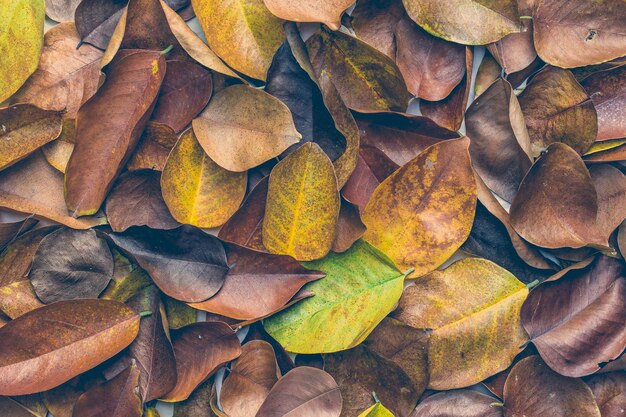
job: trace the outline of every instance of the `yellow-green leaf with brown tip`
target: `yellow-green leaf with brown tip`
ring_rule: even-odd
[[[45,10],[44,0],[4,0],[0,7],[0,54],[1,58],[0,63],[0,103],[12,96],[24,83],[33,72],[37,69],[43,45]]]
[[[332,162],[320,147],[312,142],[307,142],[275,166],[270,175],[265,215],[263,223],[263,243],[270,253],[289,255],[298,260],[307,261],[323,258],[330,251],[335,237],[340,205],[340,197],[337,188],[337,181]]]
[[[415,268],[414,278],[424,275],[440,266],[459,248],[469,235],[473,222],[477,198],[477,187],[469,156],[469,138],[464,138],[443,141],[430,147],[396,171],[376,188],[363,213],[362,219],[367,228],[363,238],[385,253],[403,270]]]
[[[284,40],[284,34],[281,20],[274,16],[266,7],[263,0],[192,0],[193,9],[199,21],[210,48],[233,69],[253,78],[265,81],[267,70],[271,63],[273,55]]]
[[[169,155],[161,176],[161,189],[166,204],[173,217],[179,222],[193,225],[203,228],[222,226],[237,210],[245,195],[247,180],[247,173],[228,171],[217,164],[205,153],[199,144],[191,128],[181,136]]]
[[[324,272],[327,276],[302,288],[316,295],[299,302],[291,307],[268,318],[264,322],[265,330],[280,343],[287,351],[297,353],[330,353],[352,348],[360,344],[391,311],[395,306],[402,292],[405,274],[401,273],[389,258],[363,240],[359,240],[349,249],[342,254],[331,253],[323,259],[302,264],[307,268]]]
[[[472,385],[507,368],[529,338],[521,324],[520,309],[528,294],[528,288],[512,274],[488,260],[477,258],[466,258],[454,263],[443,271],[436,271],[415,281],[405,289],[397,309],[392,316],[414,327],[432,329],[428,354],[430,377],[429,388],[440,390],[454,389]]]

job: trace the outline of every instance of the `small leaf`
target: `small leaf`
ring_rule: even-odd
[[[272,253],[289,255],[298,260],[312,260],[321,258],[329,252],[334,241],[340,206],[340,199],[333,167],[331,162],[318,145],[312,142],[307,142],[295,152],[280,162],[272,171],[269,180],[267,203],[263,225],[263,244]]]
[[[45,391],[55,387],[107,360],[129,345],[138,333],[139,317],[133,310],[118,302],[102,300],[72,300],[58,302],[32,311],[12,321],[0,329],[0,395],[19,395]]]
[[[58,22],[73,21],[74,17],[75,10],[81,0],[47,0],[46,3],[46,15],[51,19]]]
[[[301,136],[295,129],[289,109],[279,100],[261,90],[243,85],[233,85],[215,94],[209,105],[193,122],[193,129],[201,146],[212,160],[227,170],[241,172],[257,166],[277,156],[291,145],[298,142]]]
[[[383,404],[379,402],[362,412],[358,417],[394,417],[394,415],[386,408],[382,405]]]
[[[170,127],[160,123],[148,122],[141,136],[138,144],[133,154],[126,165],[129,171],[135,171],[145,169],[149,169],[158,171],[162,171],[171,150],[177,142],[178,138],[174,131]]]
[[[164,200],[172,216],[180,222],[204,228],[218,227],[225,223],[238,209],[245,195],[247,174],[243,172],[234,172],[226,170],[214,162],[204,151],[195,137],[194,132],[190,129],[183,134],[170,153],[164,167],[161,177],[161,186]]]
[[[81,42],[88,43],[100,49],[106,49],[113,33],[126,7],[128,0],[83,0],[77,7],[74,16],[76,27],[80,37]]]
[[[48,163],[60,172],[65,173],[68,162],[75,145],[76,135],[76,121],[73,119],[63,119],[61,135],[53,141],[45,145],[41,148],[43,155]]]
[[[398,270],[390,259],[364,241],[357,241],[349,250],[342,254],[331,253],[321,260],[306,263],[305,266],[326,273],[326,277],[307,285],[305,289],[316,295],[300,302],[292,307],[265,320],[264,326],[268,333],[278,341],[288,351],[296,353],[311,353],[334,352],[354,347],[364,340],[393,308],[401,295],[405,275]]]

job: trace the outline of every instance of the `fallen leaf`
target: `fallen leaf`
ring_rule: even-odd
[[[99,298],[116,300],[125,303],[136,294],[148,287],[154,284],[145,271],[136,265],[130,262],[130,260],[119,253],[116,249],[112,249],[112,253],[114,257],[114,270],[111,282]]]
[[[220,403],[225,413],[230,417],[244,417],[255,416],[268,395],[271,389],[278,380],[280,373],[272,346],[267,342],[260,340],[253,340],[243,345],[241,356],[232,363],[229,376],[223,381],[220,393]]]
[[[467,238],[470,232],[475,211],[476,199],[476,183],[469,159],[469,139],[464,138],[456,140],[448,140],[431,146],[386,179],[376,188],[363,213],[363,223],[368,227],[363,238],[389,256],[402,269],[415,268],[414,277],[422,276],[435,269],[448,259],[461,245]]]
[[[307,40],[306,45],[310,59],[316,75],[320,79],[325,74],[336,88],[344,102],[350,109],[365,111],[405,111],[408,105],[408,95],[407,88],[401,73],[396,65],[391,59],[368,44],[356,38],[341,32],[333,32],[323,26]]]
[[[362,223],[357,206],[343,199],[342,200],[337,225],[337,230],[335,235],[335,239],[331,248],[332,252],[342,253],[349,249],[356,241],[362,237],[366,229],[365,225]]]
[[[148,122],[141,136],[138,144],[133,154],[127,163],[126,166],[129,171],[135,171],[145,169],[149,169],[162,171],[165,165],[168,156],[178,139],[176,133],[168,126],[160,123]]]
[[[116,232],[122,232],[133,226],[147,226],[154,229],[174,229],[180,225],[170,214],[161,194],[160,177],[159,172],[145,170],[132,172],[122,175],[107,198],[105,211],[112,230]]]
[[[112,63],[109,68],[106,81],[96,95],[81,107],[77,117],[76,144],[68,163],[65,175],[65,196],[68,209],[74,217],[92,214],[96,212],[104,200],[115,179],[137,145],[140,135],[154,105],[158,91],[165,73],[165,59],[157,52],[142,51],[131,53]],[[110,116],[102,118],[103,109],[109,110]],[[115,109],[111,114],[110,109]]]
[[[340,197],[337,188],[337,182],[332,163],[318,145],[312,142],[307,142],[296,151],[284,159],[273,169],[269,179],[267,202],[263,224],[263,244],[271,253],[289,255],[298,260],[312,260],[321,258],[330,252],[335,236],[340,206]]]
[[[589,170],[591,178],[597,193],[598,203],[598,209],[595,226],[601,238],[608,240],[613,233],[626,218],[626,176],[618,169],[610,165],[594,165]]]
[[[261,90],[243,85],[233,85],[215,94],[209,105],[193,122],[193,129],[202,148],[217,164],[230,171],[242,172],[257,166],[277,156],[291,145],[298,142],[302,136],[296,130],[289,109],[279,100]]]
[[[184,302],[174,299],[170,297],[164,296],[164,303],[168,327],[170,329],[177,329],[196,322],[197,315],[197,311]]]
[[[579,379],[568,378],[553,371],[542,361],[540,357],[535,355],[522,360],[513,367],[505,384],[504,393],[504,417],[540,416],[547,415],[558,417],[574,416],[581,417],[600,417],[600,412],[590,389]]]
[[[584,161],[589,163],[608,162],[621,161],[626,160],[626,146],[621,145],[614,149],[608,150],[604,152],[601,152],[585,157]],[[596,143],[602,143],[601,141]]]
[[[0,252],[0,286],[4,286],[27,279],[36,251],[42,239],[52,232],[58,229],[58,226],[48,226],[32,230],[17,238],[9,245]]]
[[[274,386],[256,415],[256,417],[281,417],[296,413],[303,415],[314,415],[318,417],[339,417],[342,407],[342,398],[336,382],[329,374],[319,369],[308,367],[298,367],[289,372],[278,381]]]
[[[72,417],[98,417],[102,416],[119,417],[142,417],[142,401],[137,392],[140,378],[139,368],[132,363],[126,370],[111,380],[103,384],[90,389],[80,396],[74,408]]]
[[[264,81],[273,56],[284,39],[281,20],[272,15],[265,5],[262,0],[235,1],[215,0],[192,0],[193,7],[207,40],[209,47],[227,63],[233,69],[251,77]],[[239,44],[237,48],[232,47]]]
[[[459,130],[462,124],[464,113],[467,107],[471,84],[470,84],[474,58],[473,48],[466,47],[465,52],[465,61],[466,71],[464,76],[460,83],[456,86],[448,96],[442,100],[431,102],[424,100],[420,101],[420,110],[423,115],[430,118],[443,127],[455,131]]]
[[[209,235],[198,229],[190,226],[181,226],[175,229],[162,231],[150,229],[146,227],[137,227],[130,229],[123,233],[110,233],[106,236],[118,247],[136,261],[150,276],[158,287],[166,294],[181,301],[192,302],[204,301],[217,293],[222,286],[229,268],[226,263],[226,255],[221,242],[213,236]]]
[[[265,320],[264,327],[287,351],[297,353],[319,353],[334,352],[354,347],[362,342],[394,307],[401,294],[405,275],[398,270],[390,259],[366,242],[359,240],[349,250],[342,254],[331,253],[321,260],[306,263],[304,267],[322,271],[327,275],[324,279],[307,284],[304,289],[316,295],[296,304],[292,307]]]
[[[324,368],[335,380],[339,386],[342,397],[345,402],[341,415],[347,417],[360,414],[376,402],[373,398],[372,392],[376,393],[382,404],[389,409],[396,417],[407,417],[414,408],[421,393],[416,390],[411,379],[397,364],[371,351],[366,347],[362,345],[346,351],[324,355]]]
[[[503,411],[502,407],[491,405],[495,402],[494,398],[476,391],[466,390],[459,390],[457,391],[439,392],[428,397],[419,404],[411,416],[412,417],[446,417],[450,416],[467,417],[504,417]]]
[[[245,195],[247,174],[243,172],[234,172],[226,170],[213,161],[204,151],[196,139],[194,132],[190,129],[183,134],[171,151],[165,164],[161,178],[161,188],[164,201],[173,217],[179,222],[193,225],[204,228],[218,227],[225,223],[238,209]]]
[[[574,377],[588,375],[600,369],[600,364],[617,358],[625,348],[626,330],[622,324],[626,313],[626,308],[621,301],[626,294],[626,271],[619,261],[602,255],[588,269],[576,270],[566,273],[563,277],[555,276],[534,289],[525,302],[521,311],[521,320],[533,343],[544,360],[551,368],[563,375]]]
[[[240,356],[241,352],[241,347],[237,336],[227,324],[220,322],[199,322],[172,332],[172,338],[178,378],[175,388],[163,397],[161,401],[174,402],[186,400],[197,387],[206,380],[219,368],[226,363]]]
[[[614,69],[596,72],[583,80],[581,84],[592,101],[597,112],[598,120],[598,128],[596,140],[618,139],[626,136],[626,123],[620,116],[620,110],[626,106],[626,66],[620,66]]]
[[[296,4],[287,0],[264,0],[265,4],[271,13],[280,18],[285,20],[297,22],[320,22],[325,24],[333,30],[338,30],[341,25],[341,16],[345,10],[355,2],[352,0],[309,0]]]
[[[30,281],[27,279],[20,279],[0,287],[0,311],[9,318],[14,319],[28,312],[41,307],[44,305],[37,297],[32,286]]]
[[[0,412],[3,415],[13,417],[34,417],[35,415],[16,400],[10,397],[0,397]]]
[[[532,11],[534,43],[538,54],[548,64],[566,68],[597,64],[623,56],[626,49],[626,38],[623,34],[623,23],[626,18],[626,11],[619,0],[611,0],[600,3],[591,3],[583,1],[553,0],[533,0],[533,7]]]
[[[510,222],[514,229],[526,240],[535,245],[546,248],[560,248],[565,247],[578,248],[591,244],[608,247],[607,242],[597,235],[595,228],[588,226],[594,224],[598,210],[597,195],[589,173],[582,160],[575,151],[566,144],[555,142],[549,146],[545,153],[537,159],[522,182],[510,210]]]
[[[74,13],[76,8],[81,0],[47,0],[46,3],[46,7],[45,11],[47,16],[51,19],[58,22],[74,21]]]
[[[190,304],[193,308],[240,320],[253,320],[268,316],[282,309],[298,292],[306,283],[322,278],[324,274],[304,268],[289,256],[267,254],[232,245],[227,245],[228,263],[233,266],[229,271],[223,286],[217,294],[204,302]]]
[[[212,84],[211,73],[199,65],[191,62],[174,60],[167,62],[167,72],[162,84],[157,102],[151,118],[152,121],[170,126],[177,133],[182,131],[202,110],[207,105],[212,93]]]
[[[264,177],[250,192],[240,207],[222,227],[217,236],[224,241],[234,243],[244,247],[263,252],[268,252],[263,245],[262,236],[262,226],[266,205],[269,177]]]
[[[63,196],[63,174],[58,171],[48,164],[43,156],[39,153],[35,153],[27,159],[5,170],[0,173],[0,207],[6,208],[25,213],[31,213],[76,229],[85,229],[106,223],[106,219],[100,214],[79,219],[75,219],[67,214],[67,209]]]
[[[511,33],[516,33],[522,30],[518,11],[517,0],[504,0],[496,2],[484,2],[476,0],[458,0],[442,3],[436,0],[403,0],[408,14],[412,19],[427,31],[434,35],[450,41],[468,45],[484,45],[498,40]]]
[[[60,172],[65,173],[66,167],[74,147],[76,136],[76,123],[74,119],[63,119],[61,133],[59,137],[41,148],[43,155],[48,163]]]
[[[190,396],[187,400],[179,402],[173,403],[173,417],[213,417],[217,416],[211,411],[211,393],[212,385],[210,380],[209,380],[199,386]]]
[[[53,388],[86,371],[108,359],[130,344],[137,334],[139,323],[139,316],[132,310],[119,302],[104,300],[73,300],[58,302],[32,311],[12,321],[0,329],[0,364],[1,374],[0,395],[19,395],[40,392]]]
[[[364,411],[358,417],[394,417],[394,415],[386,408],[379,402]]]
[[[177,374],[174,352],[164,325],[165,319],[164,315],[165,311],[162,304],[159,290],[154,286],[150,286],[130,299],[127,304],[138,313],[151,312],[148,316],[141,318],[138,336],[128,348],[130,357],[134,359],[140,374],[139,387],[139,392],[144,403],[160,398],[172,390],[176,386]]]
[[[594,105],[585,91],[576,80],[570,71],[548,66],[533,77],[519,98],[519,103],[527,125],[531,143],[532,156],[536,158],[551,144],[557,142],[565,143],[582,155],[587,151],[596,138],[597,130],[597,117]]]
[[[512,201],[516,194],[520,184],[531,165],[530,153],[531,143],[520,106],[510,84],[505,79],[498,79],[484,93],[471,104],[466,113],[465,119],[467,135],[470,139],[470,145],[469,149],[473,167],[485,182],[487,186],[506,201]]]
[[[0,125],[2,129],[0,135],[0,170],[4,169],[23,159],[44,145],[55,139],[61,134],[62,122],[62,113],[54,111],[47,111],[28,104],[20,104],[0,109]]]
[[[397,309],[391,315],[415,328],[432,329],[428,354],[430,377],[429,388],[443,390],[466,387],[476,383],[507,368],[521,350],[520,346],[528,340],[519,318],[519,311],[528,293],[527,287],[507,271],[487,260],[475,258],[466,258],[456,262],[442,271],[435,271],[419,279],[405,289]]]
[[[0,27],[5,28],[0,35],[0,54],[3,58],[0,64],[0,103],[13,95],[37,68],[43,45],[44,21],[45,17],[44,8],[44,0],[25,1],[21,0],[9,0],[3,4],[0,16]]]
[[[60,111],[65,110],[64,118],[75,119],[80,106],[96,93],[100,83],[100,60],[102,56],[102,52],[96,48],[87,44],[82,44],[74,22],[66,22],[52,28],[45,34],[43,48],[38,68],[22,87],[12,98],[13,103],[30,103],[43,109]]]
[[[483,59],[480,64],[476,75],[474,89],[476,99],[492,84],[501,76],[503,69],[491,54],[487,51],[485,54]]]
[[[612,372],[607,374],[593,375],[583,380],[592,391],[599,408],[602,417],[619,416],[623,409],[624,404],[626,404],[626,374],[623,372]]]
[[[0,252],[3,251],[6,246],[12,242],[21,235],[25,233],[30,229],[37,225],[38,221],[34,218],[32,216],[28,216],[22,220],[10,222],[4,222],[0,223]]]
[[[407,15],[401,0],[390,0],[380,1],[368,0],[359,2],[352,13],[352,28],[358,38],[368,43],[394,60],[403,76],[410,93],[417,97],[432,101],[441,100],[448,96],[461,81],[465,73],[465,47],[431,35],[420,27]]]
[[[29,273],[29,277],[35,291],[40,300],[47,304],[58,301],[82,298],[96,298],[106,287],[111,279],[114,265],[111,253],[105,241],[97,237],[95,230],[75,230],[64,228],[53,232],[42,239],[37,250]]]
[[[81,42],[90,44],[102,50],[106,49],[108,44],[121,16],[125,10],[128,0],[82,0],[76,8],[74,16],[76,26]]]

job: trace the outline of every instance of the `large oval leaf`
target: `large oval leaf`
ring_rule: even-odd
[[[306,263],[305,267],[325,272],[327,277],[304,286],[306,290],[313,292],[315,296],[299,302],[292,307],[265,320],[264,327],[287,351],[298,353],[310,353],[333,352],[351,348],[361,343],[384,317],[392,310],[401,294],[405,275],[398,270],[390,259],[367,243],[359,240],[347,251],[341,254],[332,253],[320,260]]]
[[[0,395],[19,395],[45,391],[55,387],[107,360],[130,344],[137,334],[139,325],[139,315],[128,307],[116,301],[86,299],[58,302],[32,311],[12,321],[0,329]]]
[[[3,58],[0,64],[0,102],[4,101],[17,91],[37,68],[43,44],[43,34],[45,14],[44,9],[44,0],[7,0],[0,9],[0,25],[3,29],[0,35],[0,54]]]
[[[234,69],[248,76],[261,80],[265,80],[266,72],[270,65],[272,57],[284,39],[281,20],[272,15],[261,0],[193,0],[192,4],[210,48]]]
[[[316,143],[308,142],[279,163],[270,174],[266,209],[263,224],[263,244],[272,253],[289,255],[298,260],[312,260],[321,258],[329,252],[334,241],[340,206],[340,200],[334,168],[330,160]]]
[[[152,109],[165,73],[165,58],[157,52],[140,51],[130,53],[110,64],[107,79],[96,95],[80,108],[77,119],[76,144],[67,166],[65,176],[65,197],[69,211],[76,217],[96,213],[117,176],[135,148]]]
[[[407,12],[412,19],[433,35],[458,43],[470,45],[482,45],[496,41],[511,33],[520,32],[522,28],[518,12],[517,1],[513,0],[486,1],[482,0],[454,0],[442,2],[438,0],[403,0]]]
[[[164,200],[172,216],[179,222],[205,228],[217,227],[222,225],[237,211],[246,192],[247,176],[246,172],[234,172],[226,170],[213,161],[204,151],[196,139],[194,132],[190,129],[182,135],[170,153],[162,172],[161,179],[161,186]]]
[[[487,260],[476,258],[467,258],[456,262],[442,271],[436,271],[415,281],[414,285],[407,287],[393,316],[416,328],[428,328],[433,330],[428,353],[430,376],[430,387],[434,389],[449,389],[466,387],[507,368],[521,350],[520,346],[528,339],[520,321],[519,311],[528,293],[526,286],[507,271]]]
[[[234,85],[219,92],[212,99],[209,105],[193,122],[193,129],[200,144],[213,161],[231,171],[242,172],[257,166],[277,156],[290,146],[299,141],[302,136],[296,130],[289,109],[279,100],[261,90],[243,85]]]
[[[368,227],[363,238],[389,256],[402,269],[415,268],[415,276],[422,276],[438,267],[450,257],[468,237],[474,216],[477,196],[476,183],[470,162],[468,148],[470,139],[463,139],[445,141],[430,147],[396,171],[376,188],[363,214],[363,223]]]
[[[430,396],[423,400],[417,407],[411,417],[503,417],[503,412],[501,407],[491,405],[497,401],[492,397],[475,391],[465,390],[459,390],[457,391],[441,392]]]

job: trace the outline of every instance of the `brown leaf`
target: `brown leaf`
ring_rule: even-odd
[[[600,3],[596,3],[577,0],[573,1],[565,0],[533,0],[533,6],[532,14],[534,30],[534,43],[540,57],[549,64],[566,68],[597,64],[623,56],[626,50],[626,38],[623,33],[623,23],[626,19],[626,10],[619,0],[611,0]]]
[[[477,71],[474,89],[476,99],[492,84],[501,76],[503,69],[495,59],[489,52],[485,52],[484,58],[481,62]]]
[[[289,256],[267,254],[232,245],[227,245],[228,264],[234,265],[229,271],[224,285],[216,295],[204,302],[191,304],[194,308],[240,320],[255,320],[273,314],[284,307],[306,283],[322,278],[324,274],[304,268]]]
[[[261,90],[243,85],[233,85],[215,94],[209,105],[193,122],[193,130],[206,153],[218,164],[228,170],[240,172],[257,166],[277,156],[291,145],[298,142],[302,136],[296,130],[289,109],[279,100]]]
[[[162,401],[175,402],[186,400],[197,387],[211,376],[219,367],[241,355],[241,347],[237,336],[227,324],[220,322],[198,322],[172,332],[172,342],[176,359],[177,381],[175,388],[163,397]]]
[[[532,356],[522,360],[514,366],[506,381],[504,391],[505,417],[542,416],[567,417],[571,416],[584,417],[600,417],[600,411],[594,400],[591,390],[579,379],[568,378],[553,371],[544,363],[539,356]]]
[[[107,360],[130,344],[137,334],[139,323],[139,316],[132,310],[119,302],[104,300],[73,300],[59,302],[31,311],[0,328],[0,395],[19,395],[45,391],[55,387]]]
[[[0,251],[2,251],[6,246],[12,242],[21,235],[25,233],[30,229],[37,225],[38,221],[33,216],[28,216],[22,220],[11,222],[4,222],[0,223]]]
[[[4,286],[9,284],[27,279],[28,273],[30,269],[37,249],[42,239],[49,234],[58,228],[58,226],[48,226],[29,231],[21,236],[0,252],[0,286]]]
[[[177,142],[178,138],[174,131],[170,127],[160,123],[148,122],[141,136],[138,144],[133,154],[127,164],[128,170],[133,171],[147,169],[162,171],[168,156],[171,150]]]
[[[122,255],[116,249],[112,249],[112,253],[114,257],[114,271],[111,283],[105,290],[100,298],[116,300],[122,302],[126,302],[134,295],[153,284],[152,281],[145,271],[133,263],[127,258]]]
[[[342,406],[342,398],[336,382],[329,374],[319,369],[308,367],[299,367],[292,370],[282,377],[274,386],[256,415],[256,417],[280,417],[287,416],[295,412],[301,415],[309,415],[319,417],[339,417]]]
[[[0,136],[0,171],[25,158],[42,146],[55,139],[61,134],[62,122],[60,112],[43,110],[28,104],[20,104],[9,107],[0,108],[0,125],[2,129]]]
[[[74,19],[74,13],[76,8],[81,0],[50,0],[46,2],[46,15],[51,19],[58,22],[73,21]]]
[[[273,348],[269,343],[261,340],[254,340],[243,345],[241,356],[231,364],[230,373],[223,383],[220,393],[220,402],[225,413],[230,417],[246,417],[255,416],[272,388],[280,376],[280,371],[277,364]]]
[[[141,417],[142,413],[142,401],[137,391],[140,378],[140,373],[138,367],[133,363],[123,372],[111,380],[101,385],[95,387],[82,394],[75,405],[73,412],[72,417]]]
[[[74,16],[77,30],[80,36],[81,42],[88,43],[102,49],[106,49],[107,46],[119,20],[126,7],[127,0],[82,0],[76,9]]]
[[[67,166],[65,177],[65,195],[68,208],[73,216],[77,217],[94,213],[99,209],[114,181],[133,151],[137,144],[142,130],[149,117],[165,72],[165,58],[157,52],[141,51],[131,53],[114,62],[110,65],[104,85],[79,111],[77,118],[76,144]],[[107,117],[102,117],[103,112],[110,113]]]
[[[0,287],[0,311],[12,319],[14,319],[28,312],[41,307],[44,305],[37,297],[32,286],[30,281],[26,279],[21,279]]]
[[[85,229],[106,223],[106,218],[100,214],[93,216],[76,219],[67,214],[67,208],[63,196],[63,174],[58,171],[48,164],[40,152],[0,173],[0,207],[6,208],[25,213],[31,213],[76,229]]]
[[[592,244],[603,247],[608,246],[608,242],[597,235],[594,227],[588,227],[594,224],[598,210],[597,195],[589,173],[581,159],[573,149],[563,143],[555,142],[549,146],[545,153],[536,161],[522,182],[510,210],[510,222],[514,229],[527,241],[538,246],[548,248],[557,248],[566,247],[577,248]]]
[[[155,230],[145,227],[134,227],[123,233],[107,233],[108,237],[114,244],[131,257],[149,274],[161,291],[174,298],[188,302],[200,302],[212,297],[222,286],[229,268],[226,263],[225,252],[221,242],[216,238],[194,227],[184,225],[175,229],[169,230]]]
[[[622,372],[612,372],[607,374],[593,375],[583,380],[591,389],[599,408],[602,417],[616,417],[623,413],[624,407],[626,403],[626,373]]]
[[[75,119],[80,106],[96,93],[100,83],[100,61],[103,53],[89,44],[82,44],[75,26],[73,22],[66,22],[52,28],[44,35],[44,45],[38,68],[19,91],[12,97],[12,102],[30,103],[43,109],[60,111],[65,110],[65,118]]]
[[[626,218],[626,176],[618,169],[612,166],[611,165],[595,165],[590,168],[590,172],[591,178],[597,193],[598,203],[598,210],[595,226],[600,236],[604,239],[608,239],[615,230]]]
[[[409,415],[415,406],[421,393],[417,391],[411,379],[400,366],[361,345],[346,351],[324,355],[324,369],[336,380],[341,392],[341,396],[345,402],[341,415],[346,417],[355,416],[362,412],[375,403],[371,392],[376,393],[382,404],[398,417],[405,417]]]
[[[212,93],[212,84],[211,73],[199,65],[191,62],[174,60],[167,62],[167,70],[151,120],[171,127],[177,133],[181,131],[199,114],[209,101]]]
[[[158,171],[142,171],[130,172],[121,176],[118,182],[113,188],[106,201],[106,214],[113,231],[122,232],[133,226],[147,226],[154,229],[173,229],[181,225],[173,219],[164,201],[161,193],[160,176]]]
[[[76,136],[76,121],[73,119],[64,119],[61,134],[57,139],[45,145],[41,149],[43,154],[47,162],[60,172],[65,173],[66,167],[74,148]]]
[[[469,138],[441,142],[428,148],[381,183],[372,196],[363,214],[363,222],[367,228],[364,238],[394,260],[401,270],[416,268],[413,276],[419,277],[433,270],[445,262],[461,245],[467,238],[470,232],[475,211],[476,199],[476,183],[469,159]]]
[[[164,310],[159,290],[152,285],[136,295],[128,301],[128,305],[138,313],[151,312],[151,314],[141,319],[138,336],[129,347],[129,354],[135,361],[140,374],[139,391],[144,403],[162,397],[175,387],[177,379],[176,365],[173,348],[164,327],[166,320],[164,316]]]
[[[428,397],[419,404],[410,417],[447,417],[451,416],[458,417],[503,417],[503,411],[501,407],[491,405],[496,401],[493,397],[475,391],[467,390],[459,390],[457,391],[440,392]]]
[[[423,115],[430,118],[443,127],[455,131],[459,130],[462,123],[465,110],[466,110],[469,96],[474,55],[473,51],[470,47],[466,47],[465,54],[465,65],[466,71],[464,76],[460,83],[456,86],[448,96],[442,100],[431,102],[424,100],[420,101],[420,109]]]
[[[505,79],[498,79],[477,99],[470,106],[467,111],[465,120],[467,134],[470,139],[470,154],[473,166],[489,188],[505,200],[511,202],[515,196],[521,182],[531,165],[530,154],[530,140],[520,106],[510,84]]]
[[[519,98],[519,102],[527,125],[531,143],[532,156],[536,158],[552,143],[557,142],[565,143],[582,155],[587,151],[596,138],[597,128],[597,116],[593,103],[570,71],[548,66],[533,77]]]
[[[518,72],[528,67],[537,57],[533,41],[533,25],[532,20],[526,18],[520,22],[523,27],[521,33],[512,33],[493,43],[487,45],[487,49],[493,56],[507,74]],[[532,7],[534,0],[517,0],[520,15],[529,16],[532,12]]]
[[[13,398],[9,397],[0,397],[0,414],[4,416],[11,417],[35,417],[35,414],[34,414]]]
[[[353,0],[307,0],[296,4],[288,0],[264,0],[267,7],[273,14],[282,19],[297,22],[320,22],[325,24],[333,30],[338,30],[341,25],[341,16],[345,10],[354,3]]]
[[[363,41],[341,32],[332,32],[327,28],[323,27],[307,40],[306,45],[316,76],[321,79],[324,73],[335,86],[344,102],[350,109],[365,111],[382,111],[386,110],[405,111],[407,107],[409,98],[406,85],[398,68],[391,59]]]
[[[356,241],[362,237],[366,229],[361,220],[358,207],[342,198],[341,200],[341,205],[338,219],[336,235],[331,250],[334,252],[341,253],[347,251]]]
[[[599,364],[617,358],[626,347],[626,329],[623,324],[626,313],[626,307],[622,301],[626,295],[626,270],[619,261],[602,255],[592,265],[589,269],[570,271],[562,277],[555,276],[534,289],[530,294],[522,307],[521,316],[523,325],[540,354],[549,366],[561,374],[574,377],[590,374],[600,369]]]
[[[591,99],[597,112],[598,120],[598,130],[596,140],[618,139],[626,136],[626,122],[623,117],[620,117],[621,111],[626,105],[626,66],[623,65],[611,70],[601,71],[595,73],[584,79],[581,83],[583,87]]]
[[[177,329],[196,322],[197,314],[196,310],[183,302],[167,296],[164,296],[164,303],[166,314],[168,329]]]
[[[173,403],[174,412],[173,410],[173,417],[213,417],[217,416],[211,411],[211,393],[212,385],[210,380],[197,387],[187,400],[180,402]]]
[[[96,298],[107,286],[113,273],[113,258],[105,241],[97,237],[94,230],[75,230],[64,228],[53,232],[42,239],[37,250],[29,273],[29,277],[35,291],[40,300],[47,304],[58,301],[82,298]]]
[[[453,43],[431,35],[416,24],[406,13],[401,0],[388,0],[380,1],[359,1],[352,14],[352,27],[358,38],[368,43],[395,60],[411,94],[417,97],[432,101],[445,99],[461,81],[465,73],[465,48],[461,45]]]

